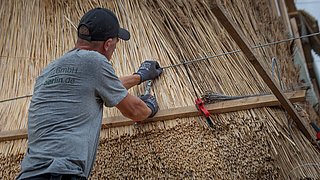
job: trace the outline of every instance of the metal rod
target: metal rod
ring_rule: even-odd
[[[195,62],[213,58],[222,56],[237,53],[242,51],[240,50],[233,50],[235,51],[231,51],[224,53],[216,55],[208,56],[200,58],[192,59],[191,60],[183,61],[183,63],[180,63],[162,67],[164,69],[170,68],[186,64],[194,63]],[[297,37],[273,42],[260,45],[253,46],[252,49],[254,49],[268,46],[281,43],[303,38],[310,37],[318,35],[320,35],[320,32],[316,32],[318,33],[314,33]],[[32,95],[31,93],[31,95],[27,95],[18,97],[1,100],[0,99],[0,103],[13,100],[29,97],[33,96]],[[4,56],[0,56],[0,58],[4,57],[11,58],[28,58],[28,57],[14,57]],[[36,58],[30,58],[30,56],[29,59],[38,59]]]
[[[180,63],[167,66],[161,67],[164,69],[170,68],[178,66],[185,64],[188,64],[193,63],[198,61],[202,61],[204,60],[213,58],[222,56],[237,53],[242,51],[240,50],[233,50],[235,51],[231,51],[224,53],[216,55],[208,56],[194,59],[188,60],[183,61],[183,63]],[[250,48],[254,49],[259,48],[260,48],[273,45],[282,43],[298,39],[307,38],[305,37],[310,37],[318,35],[320,35],[320,32],[316,32],[318,33],[314,33],[297,37],[273,42],[260,45],[256,45]]]

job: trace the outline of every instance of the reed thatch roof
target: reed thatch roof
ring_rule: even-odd
[[[298,129],[281,107],[264,107],[247,110],[212,115],[216,125],[214,129],[204,128],[198,117],[176,119],[145,124],[139,128],[129,126],[110,128],[102,130],[100,147],[96,163],[92,175],[92,179],[101,179],[106,176],[112,179],[137,178],[146,178],[155,179],[159,178],[174,179],[190,178],[203,179],[253,179],[320,178],[320,154]],[[209,7],[204,1],[144,0],[90,0],[67,1],[63,0],[2,0],[0,10],[0,56],[1,90],[0,99],[5,99],[32,94],[36,78],[47,64],[73,47],[76,40],[76,27],[80,17],[89,9],[100,6],[112,9],[117,15],[121,24],[131,32],[132,37],[129,42],[120,42],[114,55],[112,63],[119,76],[133,73],[144,59],[150,58],[158,59],[162,66],[168,66],[196,58],[238,50],[237,45],[216,19]],[[196,93],[201,94],[208,90],[234,96],[271,93],[268,87],[242,53],[235,53],[197,62],[189,66],[192,81],[196,84]],[[288,30],[273,1],[263,0],[246,0],[242,1],[222,1],[224,8],[252,46],[288,38]],[[166,68],[162,76],[154,82],[152,89],[158,100],[160,109],[166,109],[178,107],[193,106],[195,96],[187,75],[186,69],[181,65],[170,68]],[[293,42],[287,42],[253,50],[268,72],[272,72],[271,59],[275,56],[280,67],[283,91],[290,91],[299,86],[298,70],[294,65],[290,47]],[[27,147],[27,139],[0,142],[0,176],[10,180],[15,177],[19,171],[19,164]],[[0,103],[0,131],[22,129],[27,127],[27,115],[30,97]],[[306,110],[306,103],[296,104],[297,109],[307,125],[310,120]],[[105,110],[105,118],[121,115],[115,108]],[[144,86],[137,86],[129,91],[135,95],[142,94]],[[275,82],[281,83],[276,77]]]

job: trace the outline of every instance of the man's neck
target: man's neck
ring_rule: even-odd
[[[88,50],[94,50],[91,46],[77,43],[75,44],[75,48],[79,49]]]

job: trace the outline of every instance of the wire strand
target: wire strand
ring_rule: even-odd
[[[228,52],[216,55],[208,56],[203,57],[194,59],[186,60],[183,61],[183,63],[180,63],[167,66],[161,68],[165,69],[174,67],[179,66],[184,64],[188,64],[209,59],[218,57],[222,56],[237,53],[242,51],[240,50],[233,50]],[[282,43],[294,40],[310,37],[320,35],[320,32],[316,32],[318,33],[314,33],[297,37],[281,40],[268,43],[260,45],[256,45],[250,48],[254,49],[259,48],[260,48],[273,45]]]
[[[7,101],[11,101],[24,98],[32,97],[34,95],[30,94],[28,95],[20,96],[12,98],[1,100],[0,99],[0,103],[7,102]]]
[[[198,61],[209,60],[209,59],[222,56],[237,53],[242,51],[240,50],[233,50],[235,51],[231,51],[224,53],[216,55],[209,56],[193,59],[184,61],[181,63],[171,65],[162,67],[164,69],[170,68],[182,65],[187,65]],[[283,40],[275,41],[273,42],[260,45],[253,46],[252,49],[260,48],[273,45],[290,41],[294,40],[299,39],[320,35],[320,32],[316,32],[318,33],[314,33],[297,37],[287,39]],[[30,95],[26,95],[8,99],[0,100],[0,104],[1,103],[14,100],[30,97],[33,95],[31,93]],[[4,56],[0,56],[1,57],[6,57]],[[21,57],[16,57],[19,58],[23,58]],[[32,59],[36,59],[34,58],[29,58]],[[13,58],[15,57],[11,57],[9,58]]]

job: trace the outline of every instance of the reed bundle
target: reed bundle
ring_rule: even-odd
[[[91,179],[96,179],[104,177],[117,178],[206,178],[229,179],[314,178],[319,178],[319,153],[294,125],[288,127],[289,119],[282,108],[260,108],[230,113],[212,115],[216,125],[214,131],[203,127],[197,118],[178,119],[162,122],[149,123],[138,128],[131,126],[111,128],[102,131],[99,152]],[[43,68],[53,59],[73,48],[76,37],[76,27],[79,19],[87,10],[97,6],[108,7],[116,13],[121,24],[131,32],[132,38],[128,43],[120,42],[114,55],[112,62],[118,76],[130,74],[136,70],[144,59],[152,58],[158,60],[162,66],[169,66],[195,58],[232,51],[238,49],[232,39],[217,21],[207,4],[202,1],[151,0],[147,1],[131,0],[104,1],[97,0],[59,1],[39,0],[4,0],[0,9],[0,55],[1,91],[0,99],[4,99],[32,93],[34,81]],[[187,66],[191,72],[191,80],[195,83],[197,94],[202,94],[207,90],[235,96],[265,93],[271,92],[241,52],[195,63]],[[228,13],[244,34],[252,46],[269,42],[288,38],[286,27],[274,8],[271,1],[263,0],[221,1]],[[161,109],[193,105],[195,96],[184,66],[165,69],[162,76],[154,83],[152,90],[158,100]],[[260,60],[271,74],[271,57],[276,57],[281,68],[281,80],[284,85],[284,90],[291,90],[298,85],[298,73],[292,62],[291,44],[285,43],[254,50]],[[27,120],[27,110],[30,102],[30,98],[0,103],[0,131],[26,128]],[[0,176],[11,179],[17,175],[22,156],[26,149],[26,139],[0,143],[1,162]],[[109,117],[120,114],[115,108],[105,110],[105,115]],[[130,93],[137,95],[143,92],[143,86],[131,88]],[[310,119],[302,107],[300,112],[308,123]]]

